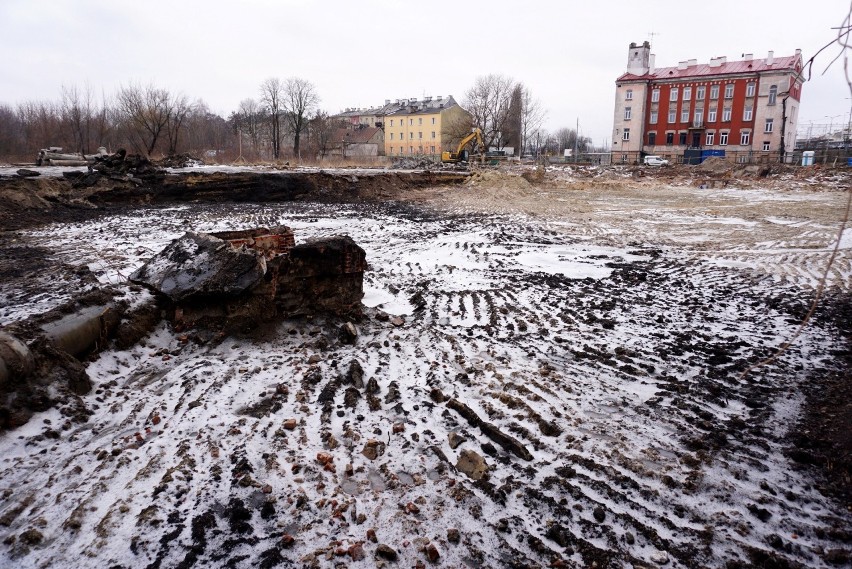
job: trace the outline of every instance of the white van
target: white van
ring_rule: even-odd
[[[668,166],[670,161],[663,159],[659,156],[655,155],[649,155],[644,158],[644,165],[651,166]]]

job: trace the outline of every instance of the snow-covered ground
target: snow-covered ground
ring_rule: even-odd
[[[852,517],[816,491],[813,480],[784,456],[785,440],[803,400],[797,385],[830,366],[839,341],[829,324],[816,320],[781,359],[742,378],[740,373],[793,335],[837,228],[808,218],[774,214],[744,218],[735,206],[712,211],[721,202],[781,199],[774,193],[706,194],[707,205],[699,214],[609,197],[591,213],[544,217],[510,214],[439,213],[399,206],[337,205],[201,205],[139,210],[87,222],[18,233],[18,245],[49,250],[51,261],[71,267],[85,264],[101,283],[119,283],[146,258],[186,230],[213,231],[288,224],[301,239],[346,233],[366,250],[370,269],[365,276],[367,314],[354,347],[337,343],[336,324],[321,319],[288,321],[263,340],[230,339],[200,346],[161,326],[141,344],[127,351],[106,351],[87,365],[96,389],[84,399],[94,412],[87,424],[69,423],[55,409],[0,437],[0,566],[7,567],[373,567],[386,561],[375,557],[380,543],[394,549],[403,568],[436,554],[444,567],[481,567],[612,566],[721,567],[731,560],[747,566],[765,553],[810,567],[827,567],[820,553],[844,547],[832,529],[849,527]],[[54,307],[81,286],[67,273],[46,274],[44,295],[35,299],[0,284],[0,324]],[[476,483],[454,467],[463,450],[479,453],[488,465],[488,477]],[[829,284],[848,292],[849,238],[843,237],[843,258]],[[468,424],[451,397],[494,426],[505,438]],[[379,310],[404,318],[402,326],[374,318]],[[530,453],[513,452],[508,436]],[[366,447],[380,451],[372,460],[362,452]]]

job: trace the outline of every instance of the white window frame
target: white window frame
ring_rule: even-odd
[[[729,132],[720,132],[719,143],[720,146],[724,146],[728,145]]]
[[[630,106],[624,108],[624,120],[630,120],[631,118],[632,111],[632,107],[628,107]]]
[[[652,124],[657,124],[658,120],[658,111],[654,110],[652,110],[651,112],[650,110],[649,123]]]
[[[657,88],[652,90],[651,102],[659,102],[660,96],[660,90],[661,89]]]
[[[696,100],[704,100],[706,95],[705,91],[705,86],[701,85],[696,88]]]
[[[701,126],[703,123],[703,109],[699,108],[696,108],[694,112],[693,117],[694,125],[697,126]]]
[[[711,85],[710,90],[710,99],[715,100],[719,99],[719,86],[718,84],[716,85]]]
[[[764,133],[771,133],[773,132],[774,124],[774,119],[772,118],[767,118],[765,124]]]
[[[672,102],[677,102],[679,94],[679,88],[675,87],[671,89],[669,101]]]
[[[770,86],[768,100],[767,105],[775,105],[777,101],[777,95],[778,89],[777,85]]]
[[[625,141],[629,141],[630,139],[630,129],[628,128],[624,128],[623,131],[622,136],[622,140]]]
[[[770,141],[764,141],[762,146],[762,150],[765,152],[766,152],[770,151],[771,147],[771,145]]]
[[[751,121],[753,116],[753,108],[747,105],[744,109],[743,120],[747,122]]]
[[[670,108],[668,112],[667,121],[670,125],[676,122],[676,116],[677,112],[675,108]]]
[[[632,89],[627,89],[625,95],[625,100],[627,100],[629,101],[633,99],[633,93]]]
[[[731,107],[724,107],[723,109],[722,118],[722,122],[730,122],[731,120],[732,115],[732,111]]]
[[[742,146],[746,146],[750,144],[751,131],[741,131],[741,135],[740,144]]]
[[[717,110],[715,107],[708,110],[708,123],[715,123],[717,119]]]
[[[686,123],[689,122],[690,109],[687,107],[683,107],[681,110],[681,118],[680,122]]]
[[[714,143],[715,132],[707,132],[706,135],[706,143],[704,143],[708,146],[712,146]]]
[[[683,88],[683,101],[690,101],[692,97],[692,88],[691,86],[687,86]]]
[[[725,85],[725,99],[732,99],[734,96],[734,92],[735,84],[733,83],[729,83]]]
[[[753,82],[748,82],[746,88],[746,97],[753,97],[755,94],[756,84]]]

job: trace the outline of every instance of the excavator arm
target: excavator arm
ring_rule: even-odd
[[[456,163],[465,159],[463,152],[467,145],[474,141],[479,145],[480,152],[484,154],[484,143],[481,135],[481,131],[479,128],[475,128],[472,132],[461,140],[455,152],[446,151],[442,153],[442,162],[447,163]]]

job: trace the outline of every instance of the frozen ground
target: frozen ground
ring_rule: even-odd
[[[779,346],[796,328],[836,234],[841,193],[671,189],[653,192],[597,191],[582,195],[551,190],[519,196],[514,207],[499,189],[448,188],[411,196],[437,207],[294,205],[220,205],[134,210],[83,223],[15,233],[4,248],[56,269],[28,273],[28,284],[0,283],[0,324],[51,308],[83,288],[119,282],[145,258],[188,229],[210,231],[285,224],[301,239],[347,232],[367,251],[366,302],[369,307],[355,347],[336,343],[336,324],[318,320],[289,321],[263,340],[230,339],[199,346],[162,326],[141,345],[125,352],[105,351],[87,369],[97,387],[85,400],[95,411],[87,424],[70,423],[55,410],[37,416],[23,428],[0,436],[0,566],[29,567],[374,567],[379,543],[394,549],[406,568],[436,552],[445,567],[624,567],[747,567],[769,558],[790,566],[825,567],[832,551],[847,549],[852,515],[818,492],[812,479],[783,454],[802,400],[800,384],[832,367],[840,340],[828,321],[818,319],[780,360],[741,379],[741,371]],[[489,466],[488,477],[476,483],[453,467],[464,450],[479,452]],[[849,293],[849,235],[830,282],[831,291]],[[462,403],[517,444],[470,425],[450,398]],[[404,318],[400,327],[374,318],[379,309]],[[361,452],[372,438],[384,453],[371,460]],[[452,432],[463,440],[456,448],[448,443]]]

